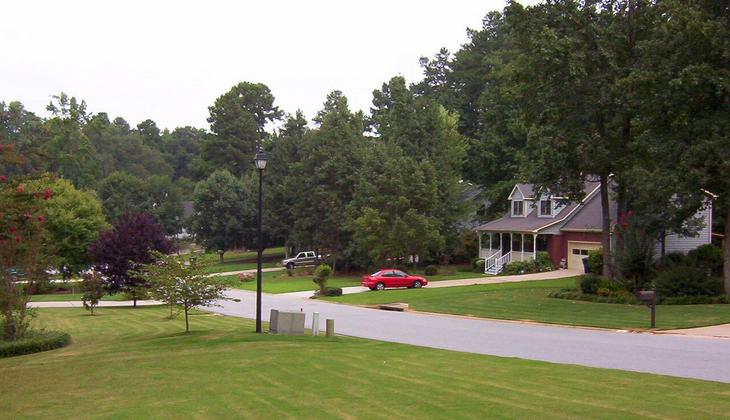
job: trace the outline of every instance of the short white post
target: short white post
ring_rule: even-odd
[[[536,242],[537,234],[533,234],[533,259],[536,259]]]
[[[312,324],[312,335],[314,336],[318,336],[320,331],[319,315],[318,311],[313,313]]]
[[[478,246],[479,244],[478,252],[478,256],[481,257],[482,255],[482,248],[483,250],[482,243],[482,232],[478,231],[477,230],[478,236]]]

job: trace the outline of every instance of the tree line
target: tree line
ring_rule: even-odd
[[[640,2],[633,0],[574,1],[561,0],[525,7],[511,1],[502,11],[486,14],[481,29],[469,30],[469,41],[453,53],[442,48],[433,58],[421,58],[424,79],[413,84],[396,76],[374,91],[370,113],[352,111],[341,91],[330,92],[311,124],[299,110],[290,115],[279,109],[269,88],[261,83],[241,82],[219,97],[209,108],[210,130],[187,127],[161,131],[151,119],[132,128],[121,117],[111,121],[105,113],[89,115],[84,102],[61,94],[47,107],[53,116],[40,119],[17,102],[0,105],[0,138],[32,153],[27,169],[40,169],[57,174],[80,189],[93,190],[100,199],[107,220],[113,224],[126,213],[151,212],[171,234],[183,224],[180,201],[190,198],[196,207],[190,226],[204,245],[213,250],[253,245],[255,228],[256,173],[251,159],[259,145],[270,155],[265,175],[265,229],[268,242],[331,251],[336,263],[363,266],[413,257],[447,261],[464,246],[463,222],[470,219],[476,203],[463,199],[466,185],[479,186],[488,205],[479,209],[482,219],[504,212],[509,189],[518,181],[534,183],[570,200],[581,199],[583,181],[599,180],[604,211],[604,270],[618,269],[610,259],[624,250],[621,234],[613,244],[608,238],[616,222],[632,214],[632,224],[647,238],[659,240],[669,232],[692,231],[691,215],[704,204],[706,190],[718,195],[715,204],[725,222],[730,218],[727,148],[730,104],[729,70],[730,16],[727,2],[715,0],[673,0]],[[611,198],[617,203],[615,212],[608,211]]]

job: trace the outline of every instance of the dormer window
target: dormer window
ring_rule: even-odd
[[[524,201],[520,200],[514,200],[512,203],[512,216],[520,216],[518,217],[524,216]]]
[[[539,215],[542,216],[552,216],[553,214],[553,209],[552,200],[550,199],[544,199],[539,201]]]

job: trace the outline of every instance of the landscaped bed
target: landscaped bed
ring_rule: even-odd
[[[83,413],[84,417],[169,418],[189,417],[202,418],[252,417],[363,418],[386,417],[413,418],[556,417],[603,417],[607,418],[654,417],[717,418],[730,413],[729,384],[455,352],[344,337],[326,338],[255,335],[251,321],[208,314],[195,314],[191,320],[192,333],[185,335],[180,320],[166,320],[166,307],[101,309],[95,317],[86,316],[81,309],[39,309],[38,326],[69,331],[74,338],[72,345],[54,351],[0,360],[0,412],[7,418],[68,418]]]
[[[644,305],[626,304],[610,304],[551,298],[549,293],[576,286],[576,277],[562,279],[496,284],[413,290],[389,290],[378,292],[368,292],[328,299],[337,302],[361,305],[371,305],[396,302],[408,303],[411,310],[453,314],[500,319],[533,321],[547,323],[620,329],[638,329],[649,328],[649,311]],[[657,329],[688,328],[726,323],[730,323],[730,305],[661,305],[657,307]]]

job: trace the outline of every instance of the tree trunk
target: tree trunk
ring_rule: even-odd
[[[137,306],[137,298],[136,291],[132,291],[133,303],[133,307],[136,308]]]
[[[724,259],[723,263],[724,283],[725,291],[726,295],[730,296],[730,207],[726,210],[725,223],[725,229],[723,243],[723,253]]]
[[[185,319],[186,333],[189,333],[189,329],[188,312],[188,307],[186,304],[184,308],[185,312]]]
[[[612,278],[611,261],[611,225],[609,192],[609,179],[607,175],[602,175],[600,179],[600,189],[602,213],[602,242],[603,276],[610,278]]]
[[[223,252],[219,252],[219,262],[222,263],[224,262],[224,254]]]

